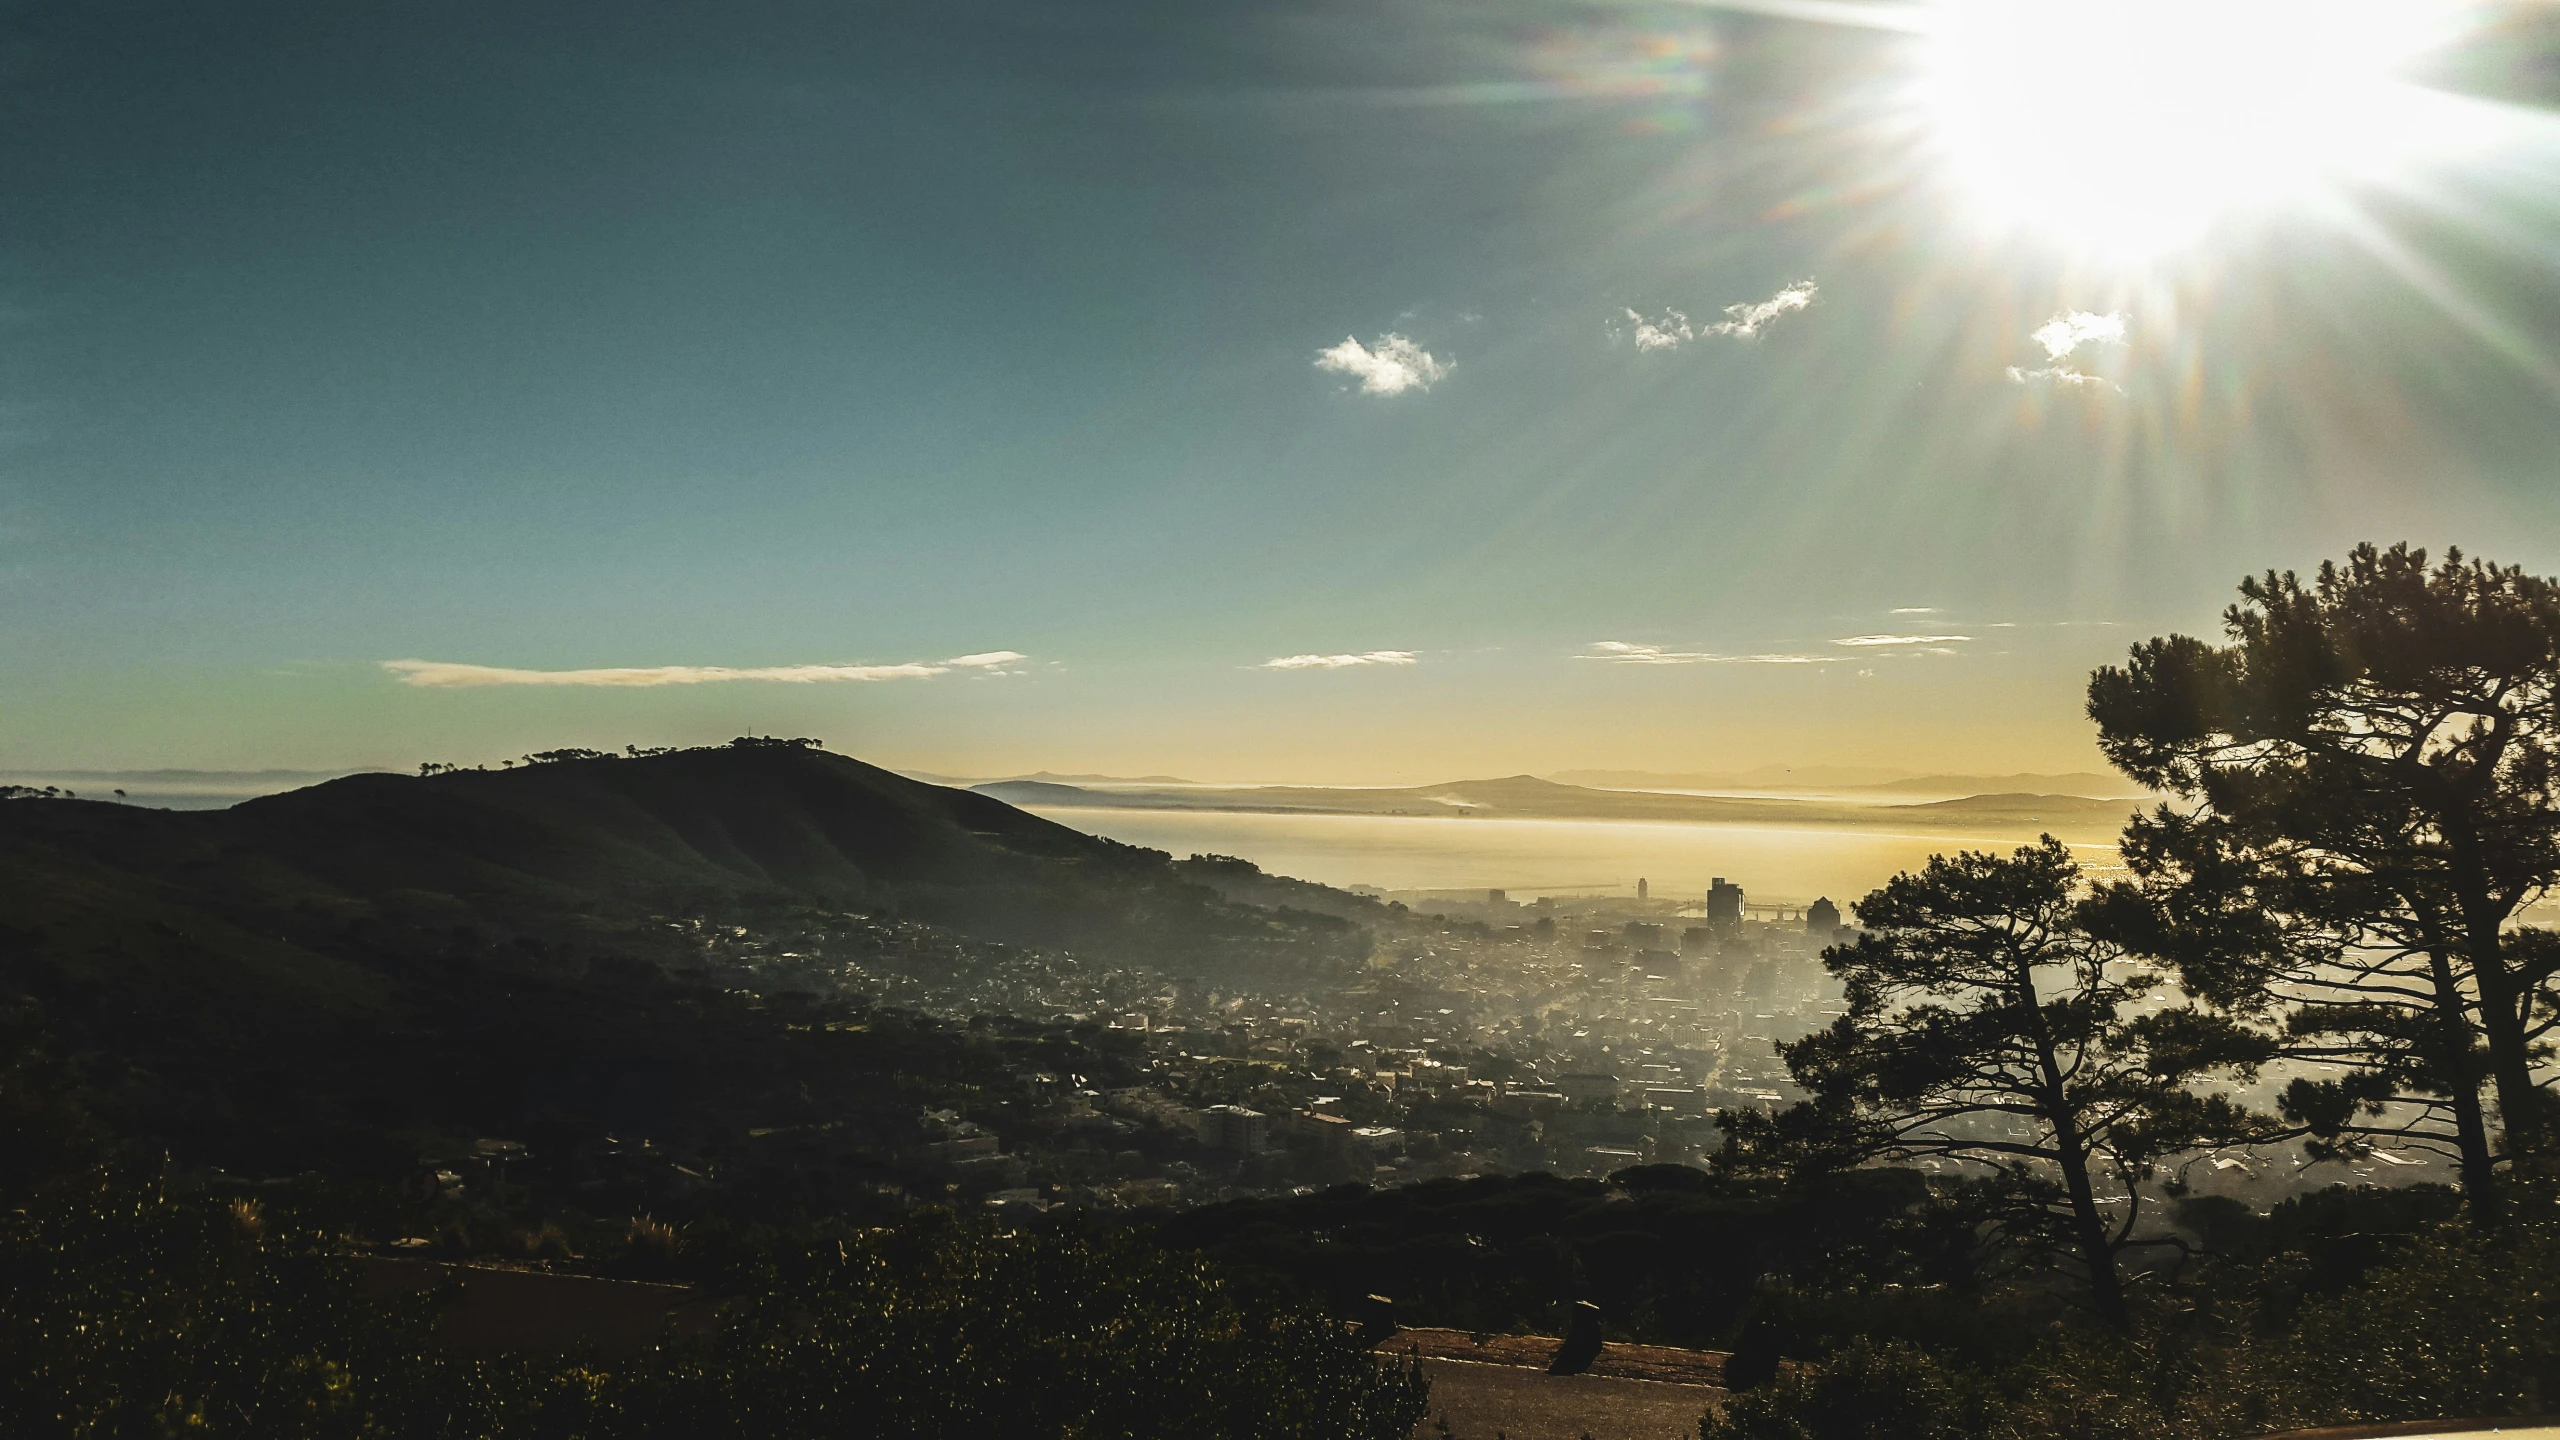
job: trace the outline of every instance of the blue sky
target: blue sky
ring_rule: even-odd
[[[2077,701],[2085,672],[2157,628],[2208,626],[2239,575],[2399,538],[2560,569],[2556,151],[2539,113],[2496,111],[2481,143],[2327,188],[2139,259],[1993,224],[1957,190],[1904,83],[1927,65],[1910,34],[1697,6],[1474,3],[659,5],[16,5],[0,25],[0,768],[392,764],[786,731],[889,762],[974,774],[1047,767],[1376,782],[1553,768],[1846,763],[2005,770],[2093,764]],[[891,677],[594,684],[384,667],[405,659],[502,671],[915,666]],[[2020,78],[2015,125],[2066,128],[2109,99]]]

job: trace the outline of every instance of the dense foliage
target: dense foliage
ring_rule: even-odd
[[[2560,1011],[2560,941],[2515,923],[2560,877],[2560,584],[2450,552],[2432,568],[2423,549],[2363,545],[2309,579],[2274,572],[2245,581],[2225,617],[2225,646],[2177,634],[2148,641],[2092,677],[2088,705],[2108,757],[2128,775],[2179,798],[2128,830],[2125,853],[2162,920],[2158,936],[2191,991],[2236,1009],[2281,1010],[2308,1052],[2352,1066],[2347,1078],[2288,1097],[2295,1116],[2336,1136],[2409,1131],[2409,1113],[2463,1156],[2466,1189],[2484,1213],[2495,1209],[2495,1166],[2544,1149],[2554,1107],[2535,1074]]]
[[[2265,1041],[2218,1015],[2148,1003],[2163,981],[2103,933],[2103,906],[2092,906],[2069,850],[2050,836],[2007,857],[1975,852],[1933,857],[1921,872],[1901,874],[1856,904],[1862,935],[1825,951],[1824,966],[1843,982],[1848,1009],[1829,1029],[1778,1047],[1792,1074],[1814,1097],[1783,1120],[1744,1113],[1728,1117],[1731,1155],[1759,1151],[1777,1163],[1819,1166],[1880,1158],[1947,1157],[1990,1168],[2014,1198],[2003,1228],[2012,1244],[2073,1255],[2097,1310],[2115,1324],[2125,1320],[2118,1257],[2164,1238],[2140,1234],[2147,1181],[2162,1155],[2208,1143],[2255,1139],[2266,1128],[2225,1098],[2200,1096],[2187,1087],[2200,1075],[2244,1072],[2266,1056]]]
[[[1391,1295],[1403,1322],[1499,1333],[1558,1333],[1564,1312],[1576,1300],[1597,1302],[1614,1338],[1721,1348],[1776,1332],[1800,1295],[1856,1294],[1881,1307],[1889,1294],[1967,1289],[1980,1271],[1973,1217],[1964,1206],[1935,1203],[1915,1171],[1878,1169],[1833,1176],[1814,1186],[1731,1179],[1666,1164],[1624,1170],[1609,1182],[1531,1175],[1432,1181],[1385,1190],[1354,1184],[1303,1196],[1235,1201],[1169,1217],[1154,1230],[1165,1243],[1204,1253],[1242,1281],[1344,1310],[1369,1293]]]
[[[2280,1249],[2257,1264],[2234,1266],[2154,1300],[2131,1337],[2062,1327],[2012,1356],[1986,1363],[1940,1345],[1856,1335],[1709,1418],[1702,1440],[2226,1440],[2300,1427],[2466,1416],[2546,1413],[2560,1404],[2560,1219],[2548,1192],[2531,1196],[2530,1215],[2491,1235],[2458,1221],[2437,1223],[2408,1238],[2396,1255],[2341,1290],[2321,1285],[2311,1256]],[[2334,1191],[2372,1221],[2410,1198]]]
[[[386,1298],[367,1293],[337,1238],[247,1199],[180,1193],[159,1179],[92,1175],[0,1220],[0,1430],[13,1436],[496,1437],[936,1436],[1403,1437],[1423,1411],[1422,1381],[1380,1364],[1353,1336],[1310,1309],[1245,1304],[1205,1266],[1125,1237],[1086,1234],[1008,1235],[929,1211],[895,1227],[807,1232],[734,1246],[717,1337],[632,1357],[450,1354],[434,1335],[434,1295]]]

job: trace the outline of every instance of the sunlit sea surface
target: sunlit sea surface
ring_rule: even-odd
[[[2033,831],[1960,835],[1820,826],[1293,814],[1038,806],[1035,812],[1072,828],[1181,855],[1212,853],[1244,857],[1270,872],[1339,886],[1368,885],[1393,890],[1503,889],[1515,897],[1577,892],[1630,893],[1641,876],[1659,897],[1700,897],[1716,875],[1742,886],[1754,903],[1800,904],[1824,895],[1842,903],[1867,893],[1899,870],[1916,868],[1937,852],[1968,848],[2006,850],[2034,839]],[[2075,845],[2083,866],[2103,871],[2117,862],[2112,845]]]

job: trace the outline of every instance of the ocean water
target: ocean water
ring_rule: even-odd
[[[1630,893],[1641,876],[1657,897],[1703,897],[1712,876],[1743,886],[1752,903],[1800,904],[1825,896],[1844,906],[1901,870],[1919,867],[1934,853],[1959,849],[2007,850],[2035,839],[2033,830],[1968,834],[1857,827],[1257,813],[1037,806],[1035,812],[1072,828],[1181,855],[1216,853],[1249,859],[1267,871],[1339,886],[1368,885],[1389,889],[1504,889],[1516,899],[1548,893]],[[2083,866],[2102,873],[2117,864],[2112,845],[2075,844]]]

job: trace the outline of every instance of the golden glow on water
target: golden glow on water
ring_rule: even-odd
[[[1755,902],[1801,904],[1823,895],[1845,905],[1901,870],[1916,868],[1934,853],[1966,848],[2007,850],[2034,838],[2031,831],[1989,836],[1866,830],[1842,826],[1772,826],[1733,824],[1455,818],[1039,807],[1034,812],[1076,829],[1181,855],[1216,852],[1251,860],[1267,871],[1340,886],[1363,884],[1393,889],[1504,889],[1517,898],[1553,891],[1616,889],[1629,894],[1637,877],[1647,878],[1657,896],[1702,896],[1712,875],[1740,883]],[[2084,865],[2099,869],[2115,863],[2112,844],[2077,844]]]

